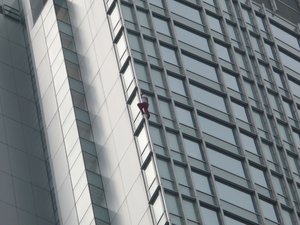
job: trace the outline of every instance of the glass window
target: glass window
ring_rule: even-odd
[[[115,28],[118,24],[121,19],[118,5],[119,4],[115,4],[115,6],[112,12],[110,17],[113,30],[115,29]]]
[[[256,126],[260,129],[263,130],[265,130],[265,126],[266,127],[263,114],[259,113],[260,112],[253,111],[253,115],[252,113]]]
[[[122,14],[125,20],[128,21],[132,22],[133,24],[134,20],[133,13],[132,9],[133,8],[126,5],[122,4],[121,5]]]
[[[223,71],[223,75],[225,76],[223,76],[225,83],[225,85],[229,88],[234,90],[238,92],[240,92],[240,90],[237,79],[235,76]]]
[[[155,45],[155,42],[151,40],[145,39],[144,38],[144,42],[145,50],[148,56],[153,56],[151,57],[157,58],[157,53]]]
[[[219,123],[206,118],[202,116],[199,116],[200,123],[200,127],[201,127],[203,132],[221,139],[232,144],[236,144],[233,131],[232,129]]]
[[[214,150],[210,148],[207,148],[207,152],[209,160],[212,165],[227,171],[231,173],[235,174],[241,177],[245,177],[245,175],[243,167],[242,162],[238,160],[226,155]]]
[[[283,88],[281,89],[286,89],[285,85],[284,84],[282,75],[279,73],[274,71],[273,73],[275,81],[278,87]]]
[[[157,222],[159,221],[161,217],[164,212],[164,207],[162,198],[160,192],[158,196],[156,199],[153,204],[153,208],[156,221]]]
[[[251,13],[248,9],[242,8],[242,13],[245,23],[248,24],[253,25],[253,17]]]
[[[216,43],[215,42],[215,47],[217,54],[219,57],[220,58],[228,62],[232,62],[231,61],[229,53],[228,48],[220,44]]]
[[[300,71],[299,70],[300,64],[300,60],[293,58],[292,56],[285,53],[281,51],[280,52],[281,58],[283,65],[291,69],[296,72]]]
[[[224,11],[229,13],[230,11],[229,12],[228,0],[224,0],[222,1],[218,1],[219,4],[221,9]]]
[[[224,215],[226,225],[247,225],[244,223],[240,222],[225,215],[225,217]]]
[[[178,65],[178,59],[177,61],[176,51],[174,49],[164,46],[160,45],[160,46],[162,57],[163,60],[172,64],[177,65]]]
[[[143,51],[141,49],[140,39],[139,36],[136,35],[132,33],[128,32],[128,37],[127,35],[129,43],[131,49],[139,52]]]
[[[277,96],[272,93],[270,93],[269,91],[267,92],[270,104],[272,108],[279,112],[281,111],[280,109],[278,96]]]
[[[239,40],[238,36],[238,32],[236,26],[230,23],[227,23],[227,28],[229,36],[232,40],[238,42]]]
[[[237,52],[235,52],[236,57],[235,57],[237,64],[241,69],[246,70],[247,70],[245,55]]]
[[[162,117],[169,118],[167,119],[171,119],[173,118],[172,116],[170,107],[171,107],[169,102],[161,100],[160,98],[159,101],[159,107]]]
[[[182,55],[184,64],[186,69],[187,70],[191,72],[199,75],[211,80],[218,82],[218,80],[215,68],[207,64],[193,58],[185,55],[184,54]]]
[[[201,149],[199,144],[196,142],[191,140],[184,137],[183,140],[184,147],[186,152],[188,156],[199,160],[203,160],[202,151],[202,149]]]
[[[151,139],[153,143],[160,146],[164,146],[163,138],[164,139],[162,136],[161,129],[153,126],[151,126],[149,127]],[[147,138],[146,141],[148,141]]]
[[[287,126],[283,124],[279,123],[278,124],[278,129],[280,136],[282,139],[283,140],[289,142],[291,142],[291,140],[289,132]]]
[[[215,5],[214,0],[203,0],[203,2],[205,2],[209,4],[214,6]]]
[[[153,21],[155,30],[159,33],[169,36],[171,36],[170,31],[170,29],[167,21],[157,17],[153,16]]]
[[[245,134],[241,133],[241,139],[244,149],[255,154],[258,154],[254,139],[251,137]]]
[[[163,178],[167,179],[168,180],[172,180],[170,170],[170,166],[168,161],[158,158],[156,159],[158,160],[156,160],[159,173],[159,175]]]
[[[274,51],[272,45],[265,42],[265,46],[264,44],[266,52],[268,57],[271,59],[275,60],[276,59],[275,56]]]
[[[214,210],[201,206],[201,212],[203,223],[203,225],[220,225],[219,218],[217,212]]]
[[[265,26],[264,23],[264,19],[261,17],[256,15],[257,21],[256,19],[259,28],[260,30],[266,32]]]
[[[197,23],[202,24],[202,21],[200,16],[200,12],[196,9],[190,7],[186,5],[175,0],[168,0],[169,8],[170,6],[170,11],[171,11],[176,14],[180,16],[184,17],[192,21]]]
[[[283,103],[283,105],[286,113],[289,118],[293,118],[296,119],[295,116],[295,115],[292,109],[292,104],[284,100],[282,101]]]
[[[232,204],[253,212],[255,212],[255,210],[251,195],[244,192],[235,188],[216,181],[216,184],[217,190],[221,199],[228,202]]]
[[[176,78],[173,76],[168,75],[167,78],[167,82],[168,80],[169,87],[173,93],[174,92],[177,93],[181,95],[186,96],[186,92],[183,80],[178,78]]]
[[[168,193],[165,193],[165,197],[168,210],[168,212],[176,215],[180,215],[179,210],[179,205],[177,197]]]
[[[236,118],[246,122],[249,122],[246,112],[246,111],[245,107],[241,105],[234,102],[232,102],[232,106],[234,114]]]
[[[279,177],[276,175],[272,174],[272,181],[274,185],[273,186],[275,189],[276,193],[280,194],[281,196],[285,196],[284,185],[281,177]]]
[[[188,181],[187,178],[188,177],[187,174],[186,168],[182,166],[175,164],[174,167],[174,172],[176,175],[176,179],[179,184],[185,186],[190,186]]]
[[[196,206],[194,202],[184,199],[183,198],[182,204],[183,202],[183,208],[184,214],[188,220],[196,221],[198,220],[196,214],[197,216],[196,207]]]
[[[272,33],[275,37],[276,38],[280,40],[286,44],[287,44],[299,50],[299,44],[298,39],[294,36],[290,34],[282,29],[272,24],[271,25],[271,30],[273,31]]]
[[[294,225],[295,223],[293,218],[293,214],[292,212],[285,209],[282,209],[282,214],[283,220],[285,225]]]
[[[191,127],[194,127],[194,124],[191,111],[180,107],[179,106],[175,106],[175,110],[178,121],[178,122]]]
[[[261,206],[261,208],[263,212],[264,217],[269,220],[276,222],[278,222],[277,216],[274,208],[274,205],[263,200],[259,199],[259,202]]]
[[[153,68],[151,68],[151,72],[150,72],[152,80],[154,84],[155,85],[160,87],[165,88],[163,76],[164,76],[163,71]]]
[[[160,7],[163,8],[163,5],[161,0],[149,0],[149,3]]]
[[[261,77],[266,80],[272,82],[269,71],[267,67],[267,66],[264,65],[260,63],[258,64],[259,68]]]
[[[277,163],[276,157],[274,151],[273,147],[263,142],[262,141],[262,145],[261,145],[263,153],[264,153],[264,155],[268,161],[275,163]]]
[[[296,158],[290,155],[287,155],[287,158],[289,166],[292,172],[293,173],[298,174],[299,172],[298,173],[299,165],[298,158]]]
[[[175,25],[175,29],[178,40],[196,48],[200,49],[207,52],[210,52],[208,43],[207,39],[193,32],[180,27]]]
[[[149,19],[149,14],[146,12],[139,10],[137,10],[137,17],[141,26],[143,27],[150,28]]]
[[[260,45],[259,40],[258,38],[253,36],[254,35],[250,35],[250,41],[253,49],[257,52],[261,52],[261,48]]]
[[[166,134],[167,139],[168,143],[170,149],[177,152],[180,152],[179,142],[179,138],[178,135],[172,132],[167,131]]]
[[[208,15],[207,16],[208,23],[211,29],[212,30],[217,31],[219,33],[223,34],[223,33],[220,21],[218,18]]]
[[[297,132],[293,130],[292,129],[292,133],[295,143],[296,143],[296,147],[299,148],[300,146],[300,134]]]
[[[300,87],[300,81],[291,79],[289,77],[288,82],[289,80],[289,84],[292,94],[300,97],[300,91],[299,93]]]
[[[190,85],[192,94],[194,100],[202,103],[206,105],[214,108],[224,112],[227,112],[226,106],[224,100],[224,98],[211,92],[205,90],[201,88],[194,85]]]
[[[210,195],[212,194],[211,192],[211,188],[210,186],[208,177],[193,171],[192,172],[192,177],[194,185],[196,190]]]
[[[268,187],[265,176],[264,171],[262,171],[262,170],[250,165],[250,170],[252,177],[252,178],[254,182],[255,183],[266,188],[268,188]]]
[[[122,34],[122,35],[117,42],[117,47],[119,59],[121,59],[125,52],[127,48],[126,40],[125,39],[124,34]]]

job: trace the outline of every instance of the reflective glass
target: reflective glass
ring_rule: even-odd
[[[236,144],[234,136],[233,131],[232,129],[219,123],[206,118],[202,116],[199,116],[200,122],[200,126],[204,132],[217,138],[219,138],[232,144]]]
[[[179,205],[177,197],[173,195],[166,193],[165,192],[165,197],[167,206],[169,213],[175,214],[176,215],[180,215],[179,210]]]
[[[254,182],[255,183],[266,188],[268,188],[268,187],[265,176],[263,171],[257,168],[250,165],[250,170],[252,177],[252,178]]]
[[[223,32],[221,27],[220,20],[215,17],[208,15],[207,16],[208,23],[211,29],[215,31],[217,31],[217,32],[222,34]]]
[[[223,71],[223,76],[224,74],[223,78],[227,87],[232,89],[238,92],[240,92],[240,90],[237,79],[235,76]]]
[[[186,125],[192,127],[194,127],[194,124],[191,111],[190,111],[186,109],[180,108],[182,107],[175,106],[175,110],[178,121],[178,122]]]
[[[224,99],[218,95],[211,92],[205,90],[199,87],[192,85],[190,85],[193,97],[194,100],[202,103],[206,105],[214,108],[224,112],[228,112],[227,111]]]
[[[187,172],[185,167],[178,165],[175,164],[174,167],[174,172],[176,175],[176,179],[179,184],[186,186],[190,186],[187,178]]]
[[[274,205],[263,200],[259,199],[259,202],[261,206],[261,208],[263,212],[264,217],[272,221],[277,222],[278,222],[277,216],[274,208]]]
[[[153,17],[153,22],[155,30],[159,33],[164,34],[168,36],[171,36],[170,31],[170,29],[167,21],[159,18],[157,17]]]
[[[168,4],[170,8],[171,11],[176,14],[186,18],[192,21],[197,23],[202,24],[202,21],[200,16],[200,12],[196,9],[190,7],[186,5],[175,0],[168,0]]]
[[[141,10],[137,10],[137,14],[138,20],[141,26],[143,27],[150,28],[149,21],[149,15],[148,13]]]
[[[254,139],[251,137],[245,134],[241,133],[241,139],[244,149],[251,152],[255,154],[258,154]]]
[[[201,212],[203,223],[203,225],[220,225],[218,215],[216,211],[211,209],[209,209],[205,207],[201,207]]]
[[[243,121],[248,122],[249,122],[246,112],[245,107],[241,105],[234,102],[232,102],[232,104],[233,112],[236,117],[237,118]]]
[[[224,215],[226,225],[246,225],[246,224],[233,219],[225,215],[225,217]]]
[[[218,80],[215,68],[211,66],[200,61],[190,57],[183,54],[182,56],[185,67],[185,68],[193,73],[198,74],[209,79],[217,82]]]
[[[127,35],[130,47],[132,49],[136,51],[141,52],[142,50],[141,51],[141,46],[139,36],[136,35],[132,33],[128,32],[128,34]]]
[[[282,179],[282,178],[276,175],[272,174],[272,181],[274,185],[273,186],[275,189],[276,193],[281,194],[279,195],[285,196],[284,185]]]
[[[286,66],[296,72],[300,71],[299,70],[300,64],[300,60],[296,59],[289,55],[281,51],[280,50],[281,59],[284,66]]]
[[[202,153],[202,151],[199,144],[196,142],[186,138],[183,138],[183,142],[185,150],[188,156],[196,159],[203,160]]]
[[[165,61],[175,65],[178,65],[178,60],[176,55],[176,51],[174,49],[160,45],[161,55],[162,53],[162,59]]]
[[[193,171],[192,172],[192,177],[194,185],[196,190],[210,195],[212,194],[211,189],[209,182],[209,181],[208,177]]]
[[[250,211],[253,212],[255,212],[255,210],[251,195],[246,193],[242,191],[224,184],[217,181],[216,184],[217,189],[220,197],[221,199],[226,201],[230,203]]]
[[[222,45],[215,43],[215,47],[217,54],[219,57],[220,58],[228,62],[232,62],[231,61],[229,54],[228,48]]]
[[[273,32],[272,33],[273,35],[284,43],[289,45],[299,50],[299,44],[298,39],[294,36],[290,34],[282,29],[272,24],[271,23],[271,28]]]
[[[160,192],[157,198],[153,204],[154,215],[156,220],[156,222],[158,222],[162,215],[164,211],[163,201]]]
[[[149,0],[149,3],[160,7],[163,8],[163,5],[161,0]]]
[[[183,202],[182,200],[184,214],[188,220],[197,221],[197,219],[196,206],[194,202],[184,199],[183,198]]]
[[[293,80],[289,78],[289,84],[291,91],[293,95],[300,96],[300,91],[299,93],[300,87],[300,81]]]
[[[173,76],[168,75],[167,78],[167,82],[168,80],[169,87],[173,93],[174,92],[180,94],[184,96],[186,96],[186,93],[184,83],[182,79],[176,78]]]
[[[183,28],[175,25],[174,27],[175,29],[178,40],[194,47],[205,51],[208,52],[210,52],[207,39],[193,32]]]
[[[170,107],[170,103],[162,100],[159,100],[159,107],[162,117],[163,117],[167,118],[172,119],[172,116]]]
[[[207,148],[207,152],[209,160],[209,161],[212,165],[229,172],[237,175],[241,177],[245,177],[245,175],[243,167],[242,162],[238,160],[226,155],[214,150],[210,148]]]
[[[132,22],[134,22],[132,7],[126,6],[128,5],[121,4],[121,6],[122,14],[125,20]]]
[[[284,222],[285,225],[294,225],[295,223],[294,221],[292,212],[285,209],[282,209],[282,215]]]

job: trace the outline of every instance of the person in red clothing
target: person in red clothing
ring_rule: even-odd
[[[139,108],[142,114],[146,114],[147,119],[151,118],[150,117],[150,114],[148,110],[149,105],[148,103],[148,99],[142,92],[141,97],[141,102],[136,105],[139,107]]]

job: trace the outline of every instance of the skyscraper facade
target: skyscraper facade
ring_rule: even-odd
[[[0,207],[1,223],[15,225],[95,225],[203,225],[289,225],[300,224],[300,111],[300,45],[300,6],[297,0],[123,0],[1,0],[0,65],[0,144]],[[150,116],[148,120],[136,106],[141,100],[141,92],[148,97]]]

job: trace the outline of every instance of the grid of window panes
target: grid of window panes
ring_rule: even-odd
[[[109,13],[124,83],[124,88],[132,118],[133,128],[136,135],[149,196],[149,201],[153,206],[154,220],[158,224],[164,224],[164,203],[172,224],[227,224],[282,224],[287,225],[299,223],[300,167],[299,163],[300,133],[299,117],[300,99],[300,74],[297,70],[300,64],[299,32],[297,26],[282,19],[256,3],[244,0],[239,1],[227,0],[148,0],[121,0],[108,3]],[[149,96],[151,118],[146,124],[136,106],[140,90]],[[125,29],[115,29],[122,20]],[[163,188],[159,189],[159,183]]]

